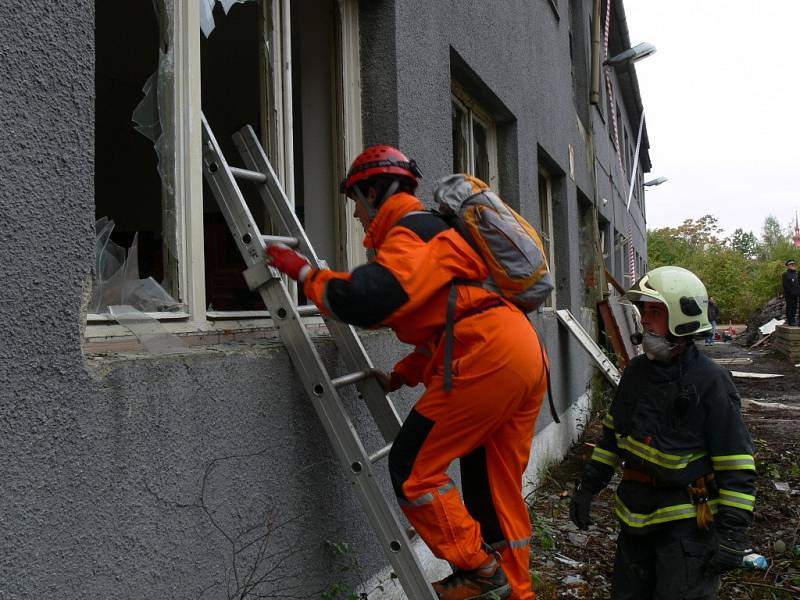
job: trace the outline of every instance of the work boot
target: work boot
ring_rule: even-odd
[[[439,599],[444,600],[503,600],[511,596],[511,588],[502,567],[494,556],[489,556],[486,562],[476,569],[468,571],[459,569],[449,576],[437,582],[433,582],[433,587]]]

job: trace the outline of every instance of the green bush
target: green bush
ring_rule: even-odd
[[[681,226],[655,229],[647,231],[649,265],[651,269],[660,266],[671,265],[684,267],[694,272],[703,280],[710,295],[714,297],[721,312],[720,322],[745,323],[751,312],[782,293],[781,280],[785,260],[798,257],[800,250],[793,245],[788,233],[783,233],[776,219],[771,216],[766,218],[760,240],[751,232],[743,232],[740,228],[729,236],[723,238],[715,217],[707,215],[697,220],[687,219]]]

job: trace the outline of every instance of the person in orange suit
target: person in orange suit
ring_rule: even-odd
[[[422,383],[426,388],[402,426],[389,456],[390,477],[403,512],[435,555],[450,562],[455,572],[432,585],[439,598],[450,600],[474,598],[509,598],[527,600],[534,598],[528,566],[531,524],[522,492],[522,476],[527,465],[537,418],[547,386],[546,357],[533,328],[522,311],[495,293],[461,281],[483,281],[489,273],[485,263],[469,243],[437,214],[427,212],[414,194],[421,174],[414,161],[390,146],[372,146],[356,158],[342,183],[342,192],[355,202],[355,214],[366,230],[364,245],[375,252],[373,260],[347,273],[315,269],[297,252],[280,244],[267,247],[269,264],[302,283],[304,292],[324,314],[360,327],[390,326],[400,341],[416,347],[382,380],[387,391]],[[452,354],[450,362],[445,360],[445,329],[451,287],[456,286]],[[446,470],[455,459],[460,459],[463,499]]]

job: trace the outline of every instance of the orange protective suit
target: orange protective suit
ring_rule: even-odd
[[[524,313],[494,293],[475,286],[457,286],[452,367],[452,390],[444,391],[444,336],[448,297],[453,279],[483,280],[489,272],[480,257],[456,230],[448,228],[437,216],[425,212],[417,197],[401,192],[384,201],[367,231],[365,245],[378,251],[373,262],[349,273],[315,270],[305,279],[304,292],[324,313],[363,326],[391,326],[400,340],[418,347],[396,365],[395,370],[410,386],[422,382],[427,388],[404,423],[389,456],[389,470],[403,512],[435,555],[464,570],[474,570],[488,559],[483,541],[501,552],[503,568],[513,588],[512,599],[534,599],[528,568],[531,527],[526,503],[522,496],[522,477],[528,461],[537,418],[547,386],[545,356],[535,332]],[[463,500],[446,470],[457,457],[461,464]]]

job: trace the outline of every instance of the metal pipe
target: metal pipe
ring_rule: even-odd
[[[288,236],[262,235],[261,237],[262,241],[266,244],[283,244],[290,247],[294,248],[299,246],[299,241],[297,238]]]
[[[372,454],[369,457],[370,463],[374,463],[390,453],[393,444],[390,444]]]
[[[369,375],[369,371],[358,371],[336,378],[332,380],[332,384],[337,388],[347,385],[353,384],[365,380]]]
[[[301,305],[297,307],[297,311],[300,316],[319,316],[320,313],[319,309],[316,305],[310,304],[312,305]]]
[[[601,4],[602,0],[594,0],[593,15],[592,48],[591,75],[591,82],[590,103],[597,106],[600,102],[600,72],[601,58],[600,54],[601,48]]]
[[[236,167],[230,166],[228,167],[232,175],[236,178],[259,183],[263,183],[267,181],[267,177],[265,174]]]

